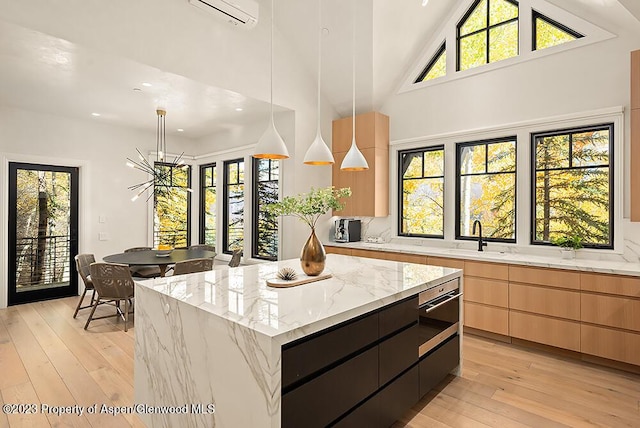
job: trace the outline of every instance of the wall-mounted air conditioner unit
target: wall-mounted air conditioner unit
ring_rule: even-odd
[[[259,6],[257,2],[252,0],[187,0],[194,6],[209,12],[221,18],[234,25],[249,29],[255,27],[258,21],[258,16]]]

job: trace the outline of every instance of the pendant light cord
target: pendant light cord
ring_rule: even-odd
[[[317,121],[318,135],[321,135],[320,126],[321,126],[320,113],[321,103],[320,99],[321,95],[321,69],[322,65],[321,54],[321,46],[322,32],[321,5],[321,0],[318,0],[318,48],[318,82],[317,97],[318,95],[317,104],[317,113],[318,119]]]
[[[274,119],[273,104],[273,79],[274,69],[273,65],[274,61],[273,62],[274,51],[273,47],[274,29],[274,0],[271,0],[271,24],[270,47],[270,92],[271,114],[271,120],[273,124]]]
[[[352,114],[352,127],[353,135],[352,144],[355,144],[355,137],[356,133],[355,124],[355,51],[356,53],[355,46],[355,36],[356,32],[355,28],[356,24],[355,25],[356,20],[355,16],[356,6],[355,0],[353,0],[353,20],[352,43],[352,87],[353,85],[352,92],[353,99]]]

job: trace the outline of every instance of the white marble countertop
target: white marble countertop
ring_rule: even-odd
[[[368,250],[382,251],[433,256],[451,258],[492,262],[561,269],[635,276],[640,276],[640,263],[617,261],[582,259],[578,258],[572,259],[562,259],[559,255],[555,257],[485,250],[481,252],[476,250],[453,248],[444,248],[416,245],[389,243],[378,243],[356,242],[345,243],[325,242],[324,246],[329,246]]]
[[[329,254],[327,258],[325,273],[332,273],[331,278],[290,288],[273,288],[266,285],[266,279],[274,278],[281,267],[290,267],[301,273],[300,261],[296,259],[186,275],[182,275],[138,282],[139,285],[256,331],[283,344],[379,308],[459,276],[462,272],[456,269],[407,263]]]

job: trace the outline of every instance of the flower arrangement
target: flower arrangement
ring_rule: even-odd
[[[315,226],[320,216],[326,213],[331,209],[335,210],[339,210],[343,209],[345,204],[338,199],[351,196],[351,192],[350,188],[344,188],[336,189],[332,186],[316,189],[312,188],[309,193],[303,193],[298,195],[285,197],[282,201],[272,204],[266,205],[266,210],[271,214],[278,216],[294,216],[305,222],[310,228],[315,229]]]

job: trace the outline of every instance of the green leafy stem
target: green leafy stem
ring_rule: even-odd
[[[297,195],[284,197],[282,201],[272,204],[266,205],[265,210],[273,215],[280,216],[294,216],[305,222],[313,230],[320,216],[326,213],[331,209],[338,211],[344,209],[345,203],[340,201],[341,198],[349,197],[352,193],[350,188],[344,188],[336,189],[332,186],[329,187],[316,189],[312,188],[310,192]]]

